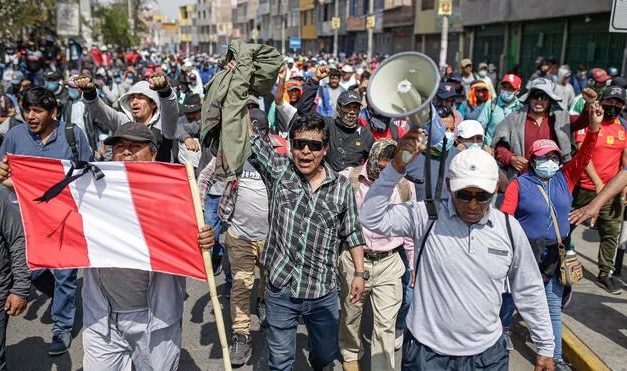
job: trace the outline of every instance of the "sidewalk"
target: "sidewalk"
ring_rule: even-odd
[[[596,285],[595,281],[598,273],[597,263],[598,243],[599,239],[596,231],[582,225],[575,230],[572,237],[580,260],[584,268],[584,279],[574,287],[573,300],[563,313],[563,322],[572,332],[579,339],[612,370],[627,370],[627,310],[627,269],[623,267],[622,277],[615,277],[618,284],[622,286],[623,292],[619,295],[613,295]]]

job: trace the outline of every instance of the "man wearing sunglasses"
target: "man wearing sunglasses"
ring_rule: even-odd
[[[290,129],[291,157],[277,155],[272,147],[257,134],[251,134],[252,164],[261,175],[269,194],[269,230],[261,261],[268,272],[265,293],[268,327],[266,331],[270,370],[291,370],[295,361],[297,320],[302,316],[309,334],[309,362],[314,370],[321,370],[339,356],[338,338],[339,322],[338,291],[338,258],[343,249],[349,249],[353,264],[351,276],[342,278],[350,281],[347,293],[350,303],[354,304],[360,301],[368,274],[364,269],[363,247],[365,240],[358,220],[354,192],[348,180],[339,176],[324,159],[329,147],[329,127],[324,118],[316,114],[296,118]]]
[[[402,151],[417,154],[424,149],[420,131],[411,131],[401,139],[391,165],[384,169],[367,194],[360,212],[362,226],[381,235],[413,238],[416,249],[414,296],[407,319],[402,366],[403,370],[462,369],[486,370],[507,369],[509,357],[499,315],[499,309],[502,301],[501,294],[506,278],[510,283],[512,295],[522,316],[528,323],[532,338],[538,350],[535,370],[554,370],[553,352],[554,348],[550,318],[542,278],[526,236],[519,223],[490,205],[497,189],[498,164],[486,151],[475,148],[462,151],[452,159],[446,182],[452,198],[439,203],[438,219],[431,223],[425,202],[391,204],[390,200],[395,186],[406,172]]]
[[[517,175],[527,171],[531,145],[537,140],[544,139],[550,139],[557,143],[563,156],[563,161],[568,162],[571,157],[571,128],[569,113],[558,104],[562,100],[553,93],[553,82],[546,78],[537,78],[530,83],[529,92],[519,98],[523,105],[519,110],[511,112],[497,127],[491,144],[495,149],[495,156],[497,160],[505,169],[507,175],[510,179]]]

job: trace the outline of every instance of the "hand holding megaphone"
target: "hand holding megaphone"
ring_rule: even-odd
[[[404,174],[406,165],[414,160],[418,154],[426,149],[426,138],[427,134],[426,131],[420,128],[415,128],[406,133],[399,141],[392,161],[392,165],[397,172]]]

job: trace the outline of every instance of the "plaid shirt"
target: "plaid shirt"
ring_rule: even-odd
[[[261,174],[269,193],[270,203],[270,226],[266,246],[262,255],[262,261],[268,272],[268,281],[278,288],[289,286],[291,297],[305,299],[319,298],[333,291],[337,286],[337,259],[344,244],[350,248],[366,244],[357,215],[357,208],[353,191],[347,179],[340,177],[325,162],[326,178],[315,192],[311,192],[307,180],[294,168],[293,163],[287,156],[277,155],[270,146],[257,135],[252,135],[251,144],[253,156],[256,160],[251,162]]]

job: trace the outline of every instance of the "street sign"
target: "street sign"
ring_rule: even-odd
[[[339,29],[341,25],[341,21],[340,17],[332,17],[331,24],[331,28],[334,30]]]
[[[612,10],[611,14],[609,32],[620,32],[627,33],[627,0],[613,0]]]
[[[374,28],[375,26],[376,19],[374,15],[370,16],[369,15],[366,19],[366,27],[367,29]]]
[[[290,37],[289,42],[289,48],[292,49],[301,49],[301,38],[299,37]]]
[[[439,0],[438,13],[439,16],[450,16],[452,13],[452,0]]]
[[[79,3],[56,3],[57,11],[57,34],[63,36],[76,36],[80,35],[80,22]]]

